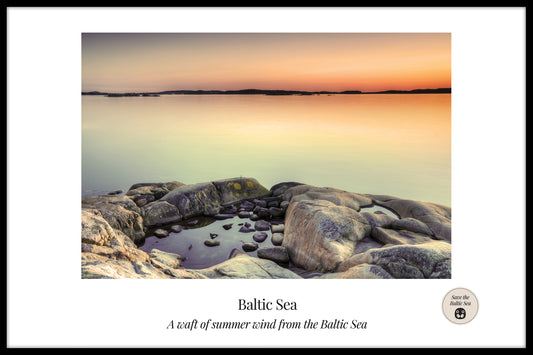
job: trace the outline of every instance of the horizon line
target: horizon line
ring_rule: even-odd
[[[445,90],[451,92],[451,87],[445,87],[443,88],[420,88],[407,90],[401,89],[390,89],[375,91],[363,91],[355,89],[351,89],[339,91],[325,90],[311,90],[283,89],[259,89],[255,88],[237,89],[175,89],[156,91],[135,91],[113,92],[109,92],[97,90],[85,91],[82,90],[82,94],[98,93],[101,94],[162,94],[176,92],[210,92],[225,93],[250,91],[269,92],[318,93],[352,93],[369,94],[376,93],[399,92],[405,92],[430,91]]]

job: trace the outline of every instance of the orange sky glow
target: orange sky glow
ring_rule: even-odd
[[[385,90],[404,90],[451,87],[451,33],[83,33],[82,38],[82,91],[127,92],[141,92],[190,89],[201,90],[278,89],[284,90],[327,91],[359,90],[366,92]]]

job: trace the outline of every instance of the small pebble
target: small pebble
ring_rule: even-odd
[[[254,242],[245,242],[247,243],[243,243],[242,246],[243,250],[248,252],[256,250],[258,248],[258,244]]]
[[[163,229],[157,229],[154,231],[154,235],[157,237],[165,237],[169,235],[169,232]]]
[[[284,235],[281,233],[273,233],[272,236],[272,244],[276,246],[278,246],[282,244]]]
[[[266,232],[256,232],[258,233],[254,233],[252,237],[256,242],[262,242],[267,239],[268,235]]]
[[[209,239],[211,240],[206,240],[204,241],[204,245],[209,246],[209,247],[216,246],[220,245],[220,241],[216,240]]]
[[[179,233],[184,229],[183,226],[179,225],[173,225],[170,229],[171,231],[175,233]]]

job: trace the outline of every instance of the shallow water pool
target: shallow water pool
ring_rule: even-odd
[[[196,269],[206,268],[222,262],[228,259],[232,250],[236,249],[251,256],[257,257],[257,250],[248,252],[243,250],[242,245],[246,242],[254,242],[253,235],[258,231],[246,232],[238,232],[244,223],[249,223],[252,230],[255,222],[248,219],[237,217],[221,220],[216,220],[210,217],[199,217],[177,223],[185,228],[179,233],[172,232],[166,237],[158,237],[152,234],[155,229],[147,231],[143,244],[138,246],[138,248],[148,253],[153,249],[158,249],[162,251],[174,253],[178,254],[185,258],[182,263],[185,268]],[[272,231],[266,230],[267,238],[262,242],[256,242],[259,247],[270,247],[274,246],[271,241]],[[207,246],[203,243],[207,240],[215,240],[221,243],[216,246]],[[232,224],[230,229],[227,230],[222,226]],[[196,222],[198,223],[191,225],[187,224]]]

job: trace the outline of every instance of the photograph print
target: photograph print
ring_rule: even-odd
[[[451,33],[81,33],[82,124],[81,279],[451,279]]]

